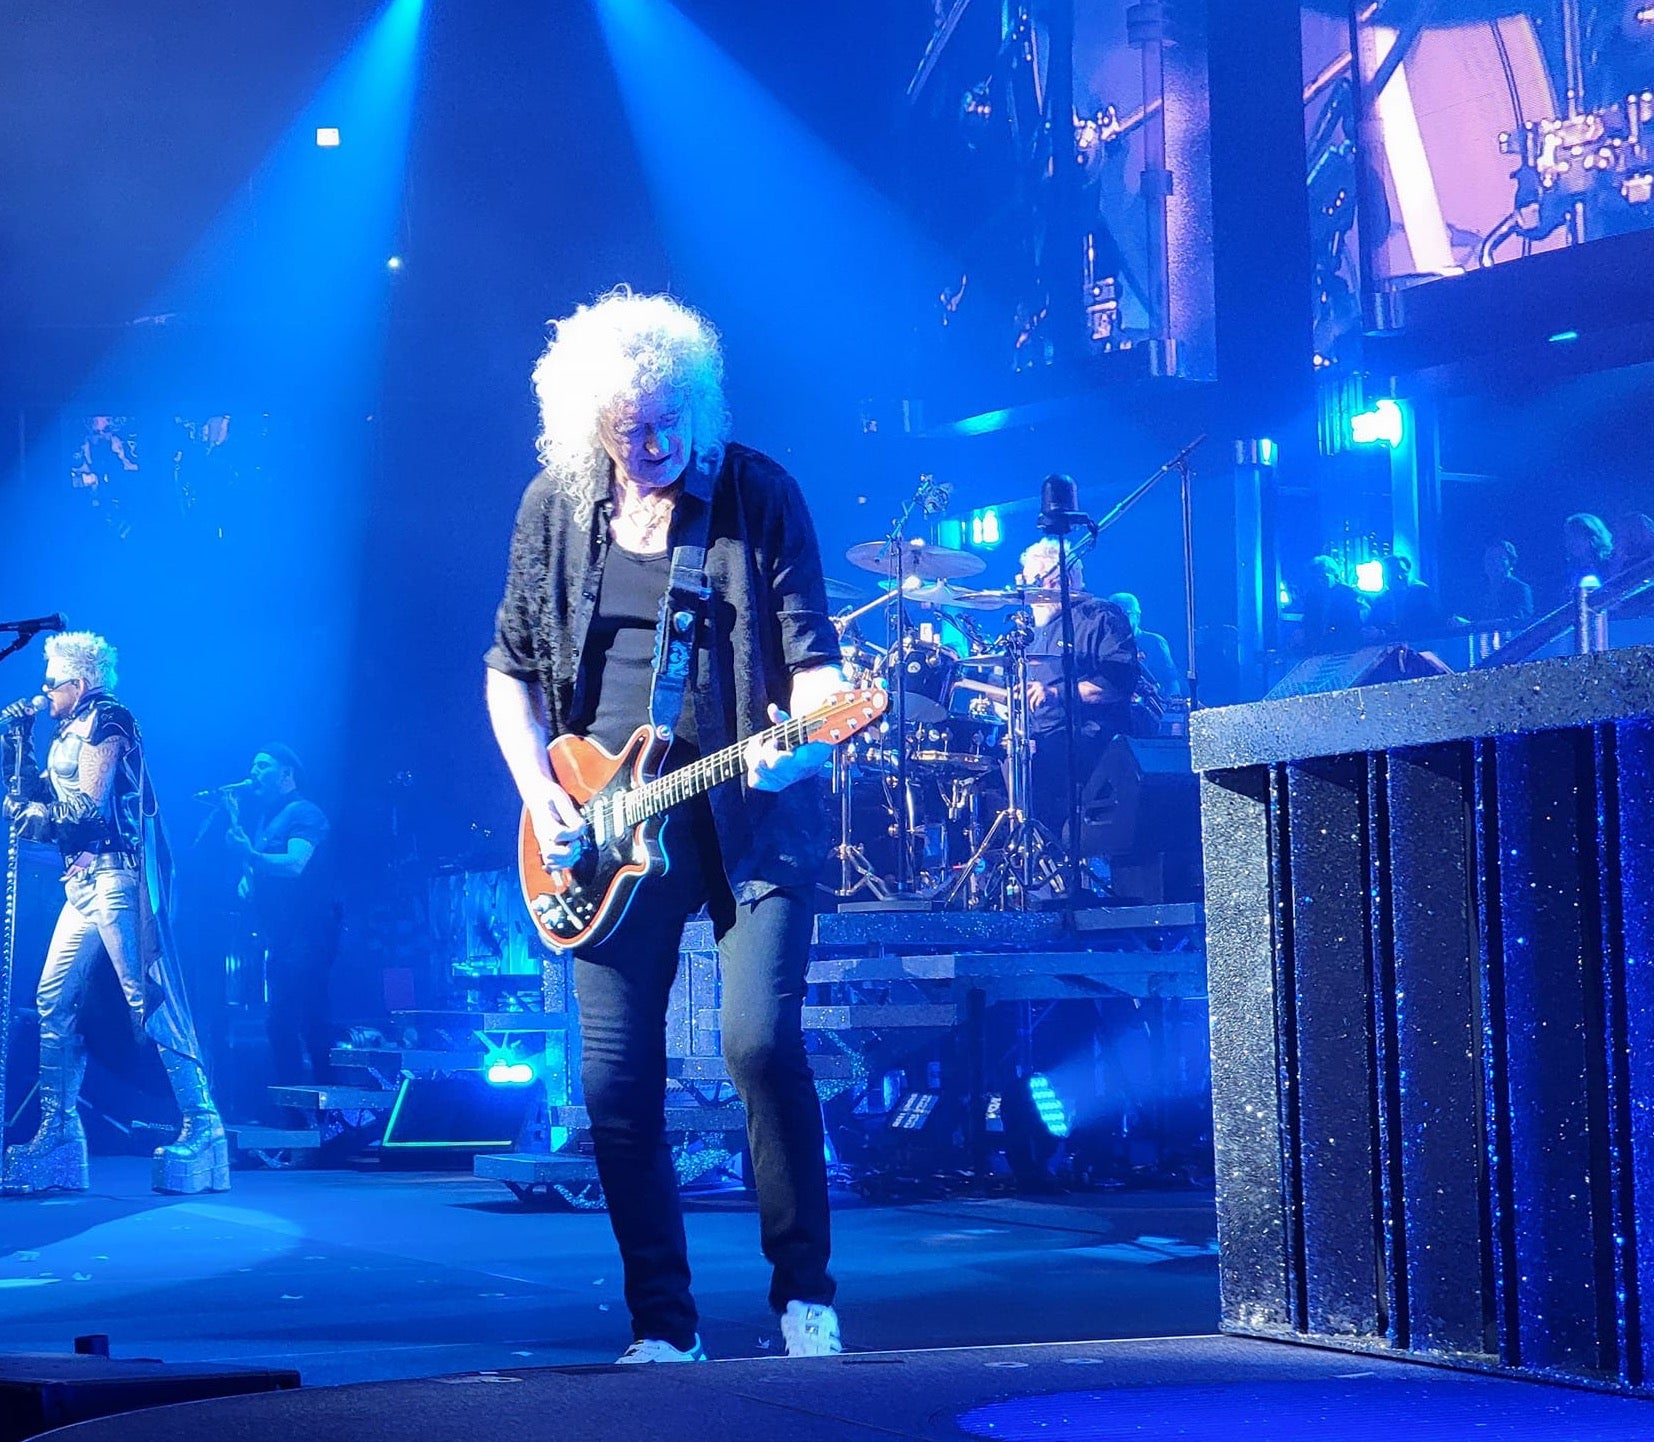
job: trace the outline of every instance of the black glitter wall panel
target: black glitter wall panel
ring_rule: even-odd
[[[1635,649],[1200,713],[1192,737],[1202,792],[1224,1328],[1654,1391],[1654,1325],[1642,1297],[1654,1284],[1654,649]]]
[[[1218,1185],[1217,1221],[1224,1281],[1222,1296],[1224,1324],[1233,1330],[1275,1331],[1294,1324],[1288,1300],[1294,1289],[1288,1270],[1280,1110],[1288,1093],[1277,1098],[1278,1067],[1274,1010],[1277,995],[1271,901],[1270,776],[1263,768],[1203,777],[1201,812],[1204,850],[1223,849],[1227,890],[1206,900],[1208,991],[1225,999],[1223,1014],[1210,1017],[1214,1088],[1220,1094],[1257,1101],[1228,1108],[1215,1117],[1214,1144]]]
[[[1312,1333],[1335,1336],[1372,1334],[1381,1328],[1376,1290],[1379,1232],[1372,1206],[1351,1204],[1376,1195],[1376,1139],[1371,1106],[1374,1049],[1365,888],[1361,884],[1366,858],[1366,763],[1363,757],[1336,757],[1290,767],[1286,775],[1287,950],[1295,1013],[1285,1064],[1297,1075],[1296,1173],[1302,1216],[1296,1240],[1301,1256],[1305,1324]]]
[[[1386,1227],[1396,1345],[1440,1352],[1482,1352],[1488,1345],[1483,1269],[1487,1248],[1480,1166],[1483,1131],[1482,1078],[1478,1064],[1481,1004],[1475,893],[1474,775],[1469,744],[1396,751],[1374,763],[1382,769],[1385,798],[1383,860],[1373,890],[1377,929],[1390,940],[1379,952],[1389,971],[1378,979],[1388,1088],[1381,1101],[1386,1160]]]

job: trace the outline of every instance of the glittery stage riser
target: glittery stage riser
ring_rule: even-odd
[[[1201,772],[1224,1326],[1232,1331],[1399,1351],[1654,1392],[1654,715],[1654,648],[1635,649],[1207,712],[1197,718],[1192,749]]]

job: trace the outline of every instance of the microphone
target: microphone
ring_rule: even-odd
[[[7,631],[36,633],[42,631],[62,632],[68,628],[65,619],[60,612],[46,616],[7,622],[0,622],[0,631]]]
[[[227,796],[252,789],[256,783],[249,779],[243,779],[236,782],[196,792],[194,797],[196,801],[215,802]]]
[[[953,488],[951,483],[937,483],[931,475],[922,475],[917,498],[925,515],[937,515],[945,513],[949,509]]]
[[[1037,521],[1038,529],[1047,534],[1065,535],[1076,526],[1091,528],[1092,523],[1089,517],[1079,509],[1077,486],[1073,478],[1062,474],[1053,474],[1046,477],[1041,486],[1041,509]]]
[[[0,719],[9,725],[16,725],[29,720],[48,709],[49,703],[45,695],[37,693],[10,704],[0,711]]]

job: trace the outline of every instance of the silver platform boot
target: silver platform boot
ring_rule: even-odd
[[[187,1194],[229,1190],[229,1167],[228,1144],[221,1118],[210,1096],[206,1077],[199,1061],[163,1047],[159,1050],[184,1121],[178,1140],[154,1151],[152,1188],[163,1193]]]
[[[4,1157],[4,1194],[22,1195],[53,1190],[80,1191],[89,1188],[89,1168],[85,1133],[78,1114],[78,1103],[86,1065],[86,1053],[78,1036],[60,1040],[42,1039],[39,1090],[41,1119],[36,1135],[28,1142],[7,1148]]]

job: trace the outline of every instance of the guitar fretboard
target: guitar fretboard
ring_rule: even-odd
[[[672,806],[704,793],[716,785],[743,775],[746,769],[744,757],[747,742],[736,742],[617,798],[596,798],[591,807],[621,802],[617,830],[635,826],[666,811]],[[819,717],[807,716],[790,719],[759,734],[756,739],[761,743],[775,742],[782,750],[791,750],[804,743]],[[596,821],[590,806],[586,811],[588,820]]]

